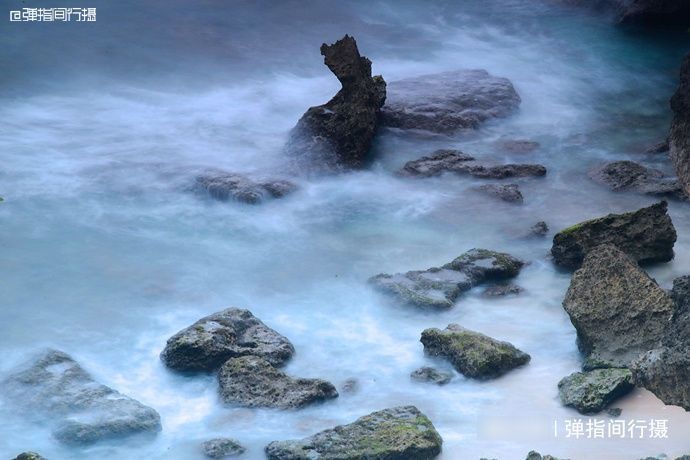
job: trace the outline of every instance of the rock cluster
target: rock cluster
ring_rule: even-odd
[[[205,193],[216,200],[223,201],[233,200],[250,204],[257,204],[269,199],[283,197],[293,192],[297,189],[296,185],[290,181],[278,179],[270,179],[257,181],[240,174],[221,172],[210,172],[196,177],[196,189]]]

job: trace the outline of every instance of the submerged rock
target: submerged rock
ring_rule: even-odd
[[[369,280],[375,287],[384,292],[393,295],[403,302],[424,308],[445,309],[452,307],[459,295],[475,286],[485,282],[509,279],[518,275],[524,263],[508,254],[484,249],[472,249],[448,263],[439,268],[435,267],[422,271],[411,271],[401,274],[380,274],[373,277]]]
[[[414,371],[410,374],[411,378],[416,381],[434,383],[440,385],[446,384],[450,382],[453,376],[452,372],[443,371],[432,367],[424,366]]]
[[[205,456],[210,458],[217,459],[227,458],[239,456],[245,452],[246,448],[241,445],[235,440],[227,438],[217,438],[206,441],[202,444],[202,450]]]
[[[497,285],[490,286],[484,290],[483,295],[487,297],[502,297],[510,295],[518,295],[524,291],[523,287],[513,284],[499,284]]]
[[[244,407],[262,407],[286,409],[300,407],[338,397],[338,393],[336,389],[331,383],[321,379],[293,378],[272,366],[268,361],[256,356],[245,356],[237,358],[230,359],[221,367],[218,377],[220,388],[220,396],[225,403]]]
[[[601,244],[613,244],[623,251],[639,263],[666,262],[671,260],[674,256],[673,247],[677,237],[676,232],[670,217],[667,212],[667,203],[663,201],[651,206],[623,214],[612,214],[580,223],[561,231],[554,236],[551,252],[556,264],[571,269],[575,269],[580,266],[584,257],[589,250]]]
[[[196,178],[196,185],[197,189],[220,201],[234,200],[251,204],[257,204],[271,198],[280,198],[295,191],[298,187],[293,183],[285,180],[275,179],[260,181],[256,181],[242,175],[238,174],[222,172],[214,172],[201,175]]]
[[[309,108],[294,128],[287,146],[287,153],[298,161],[299,167],[317,170],[328,171],[363,167],[367,160],[367,155],[378,124],[380,110],[386,99],[386,83],[380,75],[372,77],[370,60],[360,55],[354,38],[347,35],[332,45],[322,44],[321,49],[325,64],[335,75],[342,85],[340,91],[326,104]]]
[[[535,451],[530,451],[527,456],[525,460],[559,460],[559,458],[554,457],[550,455],[543,455],[543,456],[539,453]],[[563,460],[569,460],[567,459],[560,459]]]
[[[524,202],[524,198],[517,184],[508,184],[504,185],[494,184],[487,184],[473,188],[476,190],[491,197],[494,197],[506,202],[520,204]]]
[[[24,412],[35,416],[43,421],[49,420],[55,423],[54,435],[59,441],[69,444],[88,444],[107,439],[119,438],[137,434],[158,432],[161,428],[160,416],[155,410],[96,381],[75,361],[67,354],[57,350],[47,350],[30,363],[28,367],[12,375],[2,383],[2,394],[10,404],[14,404]]]
[[[450,324],[443,330],[432,328],[424,330],[420,340],[424,346],[425,353],[432,356],[439,356],[447,359],[457,371],[470,378],[487,379],[498,377],[517,367],[524,365],[530,361],[530,355],[516,348],[510,343],[497,340],[480,333],[468,330],[456,324]]]
[[[564,405],[573,407],[582,414],[594,414],[600,412],[615,400],[630,392],[634,387],[631,370],[619,368],[609,368],[607,369],[597,369],[585,372],[576,372],[564,378],[558,383],[559,395],[561,400]]]
[[[493,118],[508,116],[517,109],[521,101],[511,82],[507,79],[493,76],[484,70],[460,70],[394,81],[389,84],[386,104],[381,111],[383,125],[406,130],[422,130],[437,133],[450,134],[460,130],[475,129],[483,122]]]
[[[685,193],[690,196],[690,54],[688,54],[681,65],[680,76],[680,83],[676,92],[671,99],[670,103],[673,114],[669,138],[669,148],[670,154],[676,173]]]
[[[637,163],[630,161],[619,161],[610,163],[596,168],[590,171],[589,176],[594,180],[608,187],[614,191],[631,191],[644,194],[670,197],[678,199],[687,199],[687,198],[676,178],[668,176],[658,170],[645,167]]]
[[[545,221],[540,221],[533,225],[530,229],[530,236],[532,236],[543,237],[547,235],[549,231],[549,228]]]
[[[540,147],[539,143],[535,141],[524,139],[504,139],[497,142],[496,144],[499,149],[506,152],[519,154],[523,154],[530,153],[536,150]]]
[[[44,457],[37,453],[33,452],[23,452],[15,457],[13,460],[46,460],[45,457]]]
[[[212,371],[218,368],[229,358],[251,355],[262,357],[273,365],[281,365],[294,354],[294,348],[288,339],[267,326],[246,309],[230,308],[205,317],[174,335],[168,340],[165,348],[161,354],[161,359],[170,368],[179,371]]]
[[[673,312],[673,302],[667,293],[662,289],[627,255],[613,245],[603,245],[595,248],[588,253],[580,269],[574,273],[563,304],[577,332],[579,348],[587,355],[586,368],[609,367],[628,367],[633,360],[643,352],[656,348],[660,343]]]
[[[331,460],[430,460],[439,455],[442,447],[442,439],[429,419],[414,406],[402,406],[374,412],[358,419],[353,423],[326,430],[301,440],[271,442],[265,449],[267,455],[270,460],[303,460],[308,459]]]

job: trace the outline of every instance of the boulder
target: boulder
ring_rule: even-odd
[[[581,268],[574,273],[563,304],[577,332],[579,349],[588,357],[584,368],[589,369],[603,367],[628,367],[633,360],[642,353],[659,346],[674,309],[670,296],[628,256],[613,245],[601,245],[591,250],[586,256]]]
[[[270,460],[303,460],[308,459],[331,460],[430,460],[439,455],[442,447],[442,439],[429,419],[414,406],[402,406],[374,412],[358,419],[353,423],[326,430],[301,440],[271,442],[265,449],[267,455]]]
[[[484,70],[459,70],[395,81],[389,84],[386,103],[381,112],[383,125],[404,130],[421,130],[436,133],[451,134],[461,130],[476,129],[481,123],[494,118],[507,116],[516,111],[521,101],[511,82],[507,79],[493,76]]]
[[[530,231],[529,236],[543,237],[547,235],[549,231],[549,228],[545,221],[539,221],[530,228]]]
[[[236,457],[242,454],[246,451],[246,448],[241,445],[235,440],[227,438],[217,438],[206,441],[202,443],[202,451],[206,457],[216,459]]]
[[[420,340],[424,346],[424,350],[427,355],[442,357],[448,360],[457,371],[468,377],[478,379],[488,379],[498,377],[517,367],[521,366],[529,362],[530,356],[507,342],[499,341],[483,334],[466,329],[456,324],[450,324],[443,330],[432,328],[423,331]]]
[[[8,403],[16,406],[23,413],[35,415],[41,421],[50,421],[54,426],[53,435],[60,441],[67,444],[88,444],[103,440],[126,437],[131,435],[158,432],[161,428],[160,416],[155,410],[96,381],[73,359],[64,352],[50,349],[42,353],[22,370],[8,377],[2,384],[2,396],[6,398]]]
[[[379,113],[386,99],[386,83],[380,75],[372,77],[370,60],[360,55],[354,38],[347,35],[332,45],[322,44],[321,49],[325,65],[335,74],[343,88],[329,101],[322,105],[309,108],[292,131],[286,150],[289,156],[294,157],[300,170],[305,168],[319,171],[335,171],[353,168],[361,168],[366,164],[369,149],[378,125]]]
[[[488,196],[496,198],[509,203],[520,204],[524,202],[524,198],[517,184],[508,184],[504,185],[494,184],[486,184],[473,188],[476,190]]]
[[[597,246],[604,244],[614,244],[639,263],[668,262],[674,257],[673,248],[677,235],[670,217],[667,212],[667,203],[663,201],[651,206],[623,214],[612,214],[580,223],[558,232],[554,237],[551,252],[556,264],[565,268],[574,269],[578,268],[587,252]]]
[[[603,410],[615,400],[633,390],[634,386],[631,370],[619,368],[608,368],[606,369],[597,369],[585,372],[576,372],[562,379],[558,384],[559,394],[561,401],[564,405],[573,407],[582,414],[594,414]]]
[[[33,452],[28,452],[28,451],[20,454],[16,456],[13,460],[46,460],[45,457],[44,457],[37,453]]]
[[[273,366],[266,360],[256,356],[244,356],[227,360],[220,370],[218,375],[220,396],[224,403],[244,407],[261,407],[285,409],[296,408],[338,397],[338,393],[335,387],[329,382],[319,379],[293,378]]]
[[[680,69],[680,83],[678,89],[671,99],[670,103],[673,114],[669,137],[669,146],[670,156],[680,183],[685,193],[690,196],[690,53],[685,57]]]
[[[250,355],[262,357],[273,365],[281,365],[294,355],[294,347],[287,338],[267,326],[246,309],[230,308],[203,318],[172,336],[161,353],[161,358],[165,365],[173,370],[185,372],[204,371],[209,372],[217,369],[230,358]]]
[[[411,271],[401,274],[380,274],[373,277],[369,280],[377,289],[394,296],[405,303],[424,308],[439,309],[451,308],[460,294],[484,282],[510,279],[518,275],[524,262],[508,254],[484,249],[472,249],[441,267],[435,267],[422,271]]]
[[[592,169],[589,173],[590,178],[606,186],[614,191],[630,191],[648,195],[663,196],[682,200],[687,199],[687,195],[683,191],[677,179],[666,175],[658,170],[649,168],[631,161],[619,161],[606,164]]]
[[[239,174],[223,172],[210,172],[197,176],[196,181],[196,189],[204,193],[217,200],[222,201],[234,200],[250,204],[257,204],[269,199],[283,197],[295,191],[298,187],[293,183],[285,180],[275,179],[261,180],[257,181]]]
[[[411,378],[416,381],[423,382],[434,383],[439,385],[443,385],[449,383],[453,377],[452,372],[443,371],[429,366],[424,366],[414,371],[410,374]]]

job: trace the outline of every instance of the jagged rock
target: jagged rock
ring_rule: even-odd
[[[520,204],[524,202],[524,198],[517,184],[508,184],[504,185],[494,184],[487,184],[473,188],[476,190],[489,196],[494,197],[506,202]]]
[[[303,460],[308,459],[331,460],[431,460],[440,454],[442,445],[442,439],[429,419],[414,406],[402,406],[374,412],[358,419],[353,423],[326,430],[301,440],[271,442],[265,449],[267,455],[270,460]]]
[[[676,92],[671,99],[670,103],[673,114],[669,137],[669,146],[670,156],[680,183],[687,195],[690,195],[690,54],[687,54],[681,66],[680,75],[680,83]]]
[[[380,274],[372,277],[369,281],[380,290],[393,295],[403,302],[424,308],[445,309],[452,307],[459,295],[475,286],[488,281],[504,280],[517,276],[525,263],[507,254],[483,249],[472,249],[457,258],[453,261],[440,267],[434,267],[424,271],[412,271],[402,274]]]
[[[498,148],[503,151],[510,153],[523,154],[530,153],[538,149],[541,146],[538,142],[525,139],[505,139],[498,142],[497,143]]]
[[[289,340],[264,324],[248,310],[234,308],[230,308],[205,317],[174,335],[168,340],[165,348],[161,354],[161,359],[170,368],[179,371],[212,371],[218,368],[227,360],[234,357],[253,355],[261,357],[274,365],[281,365],[294,354],[294,348]]]
[[[578,345],[587,358],[585,369],[601,367],[628,367],[633,360],[642,353],[659,346],[674,309],[672,299],[632,259],[613,245],[601,245],[591,250],[586,256],[581,268],[574,273],[563,304],[577,332]]]
[[[483,122],[496,117],[506,117],[517,109],[521,101],[511,82],[505,78],[494,77],[484,70],[459,70],[395,81],[389,84],[386,104],[381,111],[383,125],[408,130],[422,130],[437,133],[450,134],[460,130],[475,129]]]
[[[544,235],[545,237],[549,230],[549,228],[545,221],[540,221],[533,225],[530,229],[530,235],[533,236],[543,237]]]
[[[523,287],[513,284],[497,284],[499,285],[488,286],[483,293],[484,296],[489,297],[501,297],[511,295],[518,295],[524,291]]]
[[[454,375],[450,372],[443,371],[432,367],[424,366],[414,371],[410,374],[411,378],[416,381],[434,383],[440,385],[446,384],[450,382],[453,376]]]
[[[202,443],[202,450],[205,456],[211,458],[218,459],[234,457],[241,455],[246,451],[246,448],[241,445],[235,440],[227,438],[217,438],[206,441]]]
[[[677,235],[670,217],[667,212],[667,203],[663,201],[651,206],[623,214],[613,214],[583,222],[562,230],[554,236],[551,252],[556,264],[571,269],[575,269],[580,266],[585,255],[590,249],[602,244],[614,244],[639,263],[664,262],[670,261],[674,257],[673,248]]]
[[[424,346],[425,353],[432,356],[439,356],[447,359],[457,371],[470,378],[483,379],[496,378],[515,368],[523,365],[529,362],[530,356],[507,342],[499,341],[480,333],[468,330],[456,324],[450,324],[443,330],[432,328],[424,330],[420,340]]]
[[[155,410],[96,381],[75,361],[67,353],[50,349],[42,353],[24,369],[12,375],[2,382],[2,396],[7,399],[8,404],[13,404],[23,412],[54,423],[53,435],[60,441],[67,444],[87,444],[107,439],[119,438],[142,433],[155,433],[161,430],[160,416]]]
[[[33,452],[23,452],[15,457],[14,460],[46,460],[45,457],[44,457],[37,453]]]
[[[271,198],[280,198],[295,191],[297,187],[294,183],[284,180],[276,179],[257,181],[251,179],[245,176],[238,174],[223,172],[211,172],[196,177],[196,188],[199,190],[220,201],[234,200],[251,204],[257,204]]]
[[[606,186],[614,191],[631,191],[644,194],[669,197],[679,199],[687,199],[687,198],[676,178],[668,176],[658,170],[645,167],[637,163],[630,161],[619,161],[606,164],[592,169],[589,173],[590,178]]]
[[[682,315],[690,314],[690,275],[687,275],[674,279],[671,292],[671,296],[676,305],[675,316],[678,317]]]
[[[327,171],[334,171],[351,168],[360,168],[365,165],[370,146],[378,125],[379,112],[386,99],[386,83],[380,75],[372,77],[370,60],[360,55],[354,38],[347,35],[332,45],[322,44],[321,49],[325,64],[335,75],[342,85],[340,91],[326,104],[309,108],[294,128],[287,146],[287,153],[298,161],[300,168]]]
[[[562,379],[558,384],[559,394],[561,401],[564,405],[573,407],[582,414],[595,414],[606,408],[610,403],[630,392],[634,387],[631,370],[626,369],[607,368],[609,369],[597,369],[585,372],[576,372]]]
[[[230,359],[223,364],[218,375],[221,398],[225,403],[245,407],[262,407],[286,409],[291,408],[299,408],[314,403],[338,397],[338,393],[336,389],[331,383],[321,379],[293,378],[272,366],[268,361],[256,356],[245,356]]]

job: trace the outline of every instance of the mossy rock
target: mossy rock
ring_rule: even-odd
[[[573,407],[582,414],[594,414],[601,411],[618,398],[628,393],[634,388],[633,377],[630,370],[623,368],[610,368],[606,369],[598,369],[586,372],[576,372],[562,379],[558,385],[560,399],[564,405]]]

